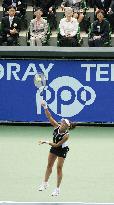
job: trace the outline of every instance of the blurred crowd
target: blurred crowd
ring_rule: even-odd
[[[12,46],[19,45],[19,35],[21,30],[27,30],[27,45],[33,46],[37,46],[48,45],[48,41],[53,31],[57,31],[57,45],[63,47],[77,47],[82,45],[81,30],[88,34],[88,46],[92,47],[111,46],[111,35],[114,31],[114,0],[62,0],[64,1],[58,0],[33,0],[29,2],[26,0],[3,0],[2,5],[3,11],[3,15],[0,20],[0,46],[5,45]],[[29,23],[26,15],[28,6],[31,6],[33,11],[33,17]],[[63,13],[63,17],[60,20],[57,24],[57,12],[58,8]],[[93,20],[87,14],[88,10],[93,8],[94,15]]]

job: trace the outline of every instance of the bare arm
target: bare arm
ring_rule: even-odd
[[[51,146],[56,148],[59,147],[68,140],[69,136],[70,135],[66,134],[61,141],[60,140],[57,144],[52,142],[47,141],[43,140],[45,141],[39,141],[39,144],[49,144]]]
[[[59,125],[54,119],[49,111],[45,101],[44,100],[41,104],[44,108],[46,117],[47,117],[52,125],[52,126],[56,127],[60,126]]]

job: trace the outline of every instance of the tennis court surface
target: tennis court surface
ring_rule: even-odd
[[[43,139],[47,139],[52,140],[53,127],[29,126],[2,126],[1,124],[0,129],[0,201],[29,202],[80,202],[91,203],[89,202],[98,203],[114,203],[114,127],[79,127],[71,131],[70,134],[69,144],[70,150],[64,164],[63,173],[63,180],[61,186],[61,191],[60,196],[56,197],[52,197],[51,194],[53,190],[56,186],[56,162],[49,182],[49,188],[43,192],[38,192],[38,187],[41,183],[44,175],[47,163],[47,159],[49,150],[49,145],[38,145],[38,140]]]

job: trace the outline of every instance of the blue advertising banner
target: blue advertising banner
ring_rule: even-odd
[[[44,99],[47,101],[50,111],[55,119],[58,121],[63,117],[67,118],[72,121],[85,122],[114,122],[114,61],[94,61],[90,60],[86,61],[78,60],[0,60],[0,121],[8,121],[31,122],[37,122],[35,121],[46,122],[47,120],[43,109],[41,106],[39,93],[37,89],[34,85],[33,79],[37,71],[42,72],[46,75],[47,79],[47,85],[44,92]]]

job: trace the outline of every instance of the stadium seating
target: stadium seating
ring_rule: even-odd
[[[21,45],[25,45],[23,46],[29,45],[29,34],[28,30],[29,30],[28,26],[30,22],[31,19],[33,19],[33,11],[32,0],[30,0],[27,2],[26,15],[26,19],[28,23],[28,25],[26,25],[26,21],[24,24],[23,22],[21,33],[20,31],[19,44]],[[80,46],[88,46],[88,35],[85,31],[83,25],[84,24],[80,24],[80,30],[78,38],[81,40]],[[55,46],[59,45],[58,40],[58,32],[57,30],[53,30],[51,35],[49,35],[48,43],[46,43],[50,46]],[[86,19],[90,18],[90,19],[91,24],[94,20],[94,8],[90,8],[88,5],[85,7],[86,13]],[[57,9],[56,8],[56,13],[57,27],[57,29],[61,18],[63,18],[64,14],[64,13],[61,8],[59,2],[59,5]],[[114,46],[114,33],[113,35],[110,31],[110,37],[109,41],[106,46]],[[2,1],[1,3],[0,1],[0,22],[3,15]],[[83,44],[82,42],[83,39]]]

